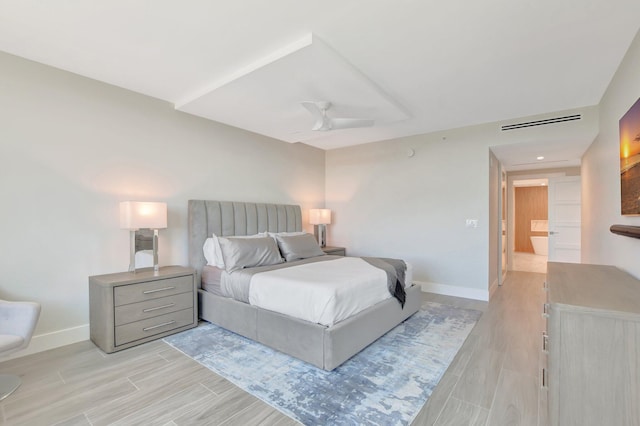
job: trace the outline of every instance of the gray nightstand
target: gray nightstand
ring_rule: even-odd
[[[159,272],[154,274],[153,270],[110,274],[89,277],[90,315],[90,339],[105,352],[110,353],[153,340],[197,326],[198,315],[197,308],[197,292],[194,269],[180,266],[168,266],[160,268]]]
[[[346,256],[346,248],[342,247],[327,246],[322,248],[322,249],[326,254],[331,255],[342,256]]]

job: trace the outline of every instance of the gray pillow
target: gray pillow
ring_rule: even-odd
[[[305,234],[301,235],[292,236],[276,235],[276,237],[280,250],[286,261],[291,261],[325,255],[324,251],[320,247],[314,236],[310,234]]]
[[[245,268],[278,264],[283,262],[274,239],[268,236],[263,238],[230,238],[218,237],[224,261],[226,271],[230,273],[236,270]]]

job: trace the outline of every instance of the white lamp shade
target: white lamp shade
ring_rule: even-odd
[[[331,224],[331,209],[310,209],[309,214],[309,223],[313,225]]]
[[[120,203],[120,227],[123,229],[137,230],[135,229],[162,229],[167,227],[167,207],[166,203],[158,202],[148,202],[126,201]]]

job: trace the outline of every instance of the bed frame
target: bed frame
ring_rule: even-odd
[[[403,310],[395,298],[390,298],[330,327],[312,323],[263,309],[228,298],[218,296],[200,289],[198,297],[200,318],[329,371],[334,369],[419,310],[421,303],[421,289],[414,285],[406,290],[406,302]],[[188,200],[189,251],[189,263],[195,269],[199,288],[201,281],[201,271],[206,263],[202,248],[206,239],[214,233],[219,236],[250,235],[260,232],[289,232],[302,230],[301,209],[296,205],[285,205],[199,200]]]

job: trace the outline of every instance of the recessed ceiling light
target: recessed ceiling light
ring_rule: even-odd
[[[538,155],[537,160],[544,160],[545,157],[543,156],[539,156]]]

